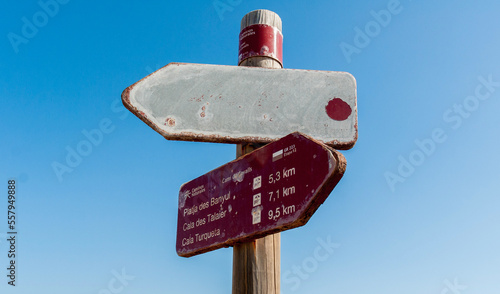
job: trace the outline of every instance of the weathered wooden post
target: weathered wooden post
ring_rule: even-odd
[[[275,294],[280,294],[280,232],[246,243],[235,245],[233,249],[233,273],[232,294],[254,294],[258,293]],[[241,25],[239,52],[239,66],[246,66],[282,69],[282,21],[276,13],[268,10],[255,10],[245,15],[242,20]],[[263,145],[250,143],[237,145],[237,158],[248,153]]]

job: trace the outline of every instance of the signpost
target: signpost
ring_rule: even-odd
[[[199,141],[227,143],[269,143],[295,131],[303,132],[337,149],[350,149],[357,140],[357,124],[356,81],[349,73],[337,72],[284,69],[280,70],[252,67],[175,63],[171,63],[126,89],[122,95],[124,105],[132,112],[156,131],[169,140]]]
[[[179,191],[178,225],[176,249],[180,256],[189,257],[223,247],[233,246],[233,294],[246,293],[280,294],[280,231],[304,225],[328,196],[343,175],[346,164],[344,157],[334,149],[351,149],[358,137],[357,122],[356,82],[350,73],[283,69],[281,20],[276,13],[266,10],[257,10],[249,13],[242,18],[238,59],[238,67],[232,66],[172,63],[146,77],[123,91],[122,100],[127,108],[156,131],[169,140],[199,141],[237,144],[237,159],[183,185]]]
[[[343,175],[346,163],[344,157],[338,152],[300,133],[293,133],[212,171],[183,185],[179,193],[178,223],[176,248],[179,255],[187,257],[265,236],[270,234],[304,225],[328,196]]]

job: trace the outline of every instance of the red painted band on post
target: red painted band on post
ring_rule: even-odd
[[[254,24],[256,25],[251,25],[245,28],[240,32],[239,40],[239,59],[238,64],[248,58],[258,56],[265,56],[270,57],[278,61],[283,66],[283,53],[282,49],[283,45],[283,35],[278,29],[272,26],[261,24]]]

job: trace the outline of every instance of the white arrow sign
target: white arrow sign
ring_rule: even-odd
[[[251,67],[171,63],[127,88],[122,94],[123,103],[128,109],[167,139],[176,140],[233,143],[266,143],[274,141],[292,132],[300,131],[337,149],[351,149],[357,140],[357,118],[356,81],[350,73],[342,72],[284,69],[268,69]]]

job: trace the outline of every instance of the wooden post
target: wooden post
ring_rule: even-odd
[[[233,248],[233,266],[232,289],[233,294],[280,294],[280,234],[278,233],[250,242],[236,245]],[[271,26],[277,28],[281,34],[282,28],[282,23],[280,17],[274,12],[267,10],[257,10],[249,13],[243,17],[241,24],[242,31],[249,26],[260,24]],[[240,66],[248,66],[281,69],[283,64],[275,58],[267,56],[253,56],[241,61]],[[237,144],[237,158],[256,149],[262,146],[258,144]]]

